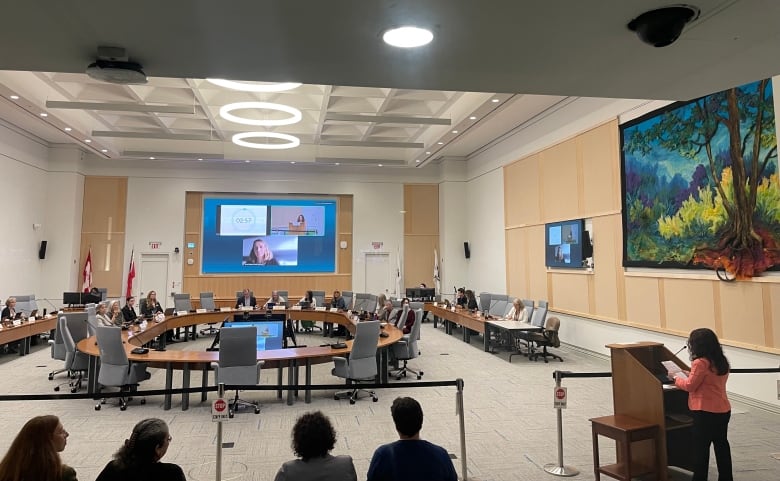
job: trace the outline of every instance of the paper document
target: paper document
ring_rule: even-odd
[[[682,377],[683,379],[687,379],[687,375],[683,371],[677,364],[670,360],[668,361],[662,361],[662,365],[666,368],[669,373],[671,377]]]

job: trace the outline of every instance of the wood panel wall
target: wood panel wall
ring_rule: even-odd
[[[733,283],[719,282],[711,272],[699,271],[688,273],[658,269],[624,271],[622,264],[622,233],[618,123],[613,121],[505,166],[504,171],[506,256],[508,293],[514,296],[549,300],[552,310],[590,318],[684,336],[697,327],[712,327],[725,344],[779,354],[780,345],[780,278],[771,276]],[[591,219],[595,270],[548,270],[544,264],[544,223],[577,218]]]
[[[310,198],[325,197],[337,200],[337,252],[335,273],[283,274],[227,274],[221,275],[201,273],[202,217],[203,197],[212,193],[200,192],[187,192],[185,202],[185,217],[183,277],[182,292],[190,293],[192,299],[197,299],[200,292],[213,292],[216,299],[233,300],[237,291],[249,287],[259,299],[268,297],[272,290],[287,290],[292,298],[302,297],[307,290],[323,290],[330,294],[334,290],[352,290],[352,251],[353,195],[334,195],[324,196],[313,194],[300,194],[300,197]],[[338,245],[342,241],[347,241],[347,249],[341,249]],[[186,248],[189,242],[197,246],[193,249]],[[189,264],[187,259],[193,259],[193,264]]]
[[[429,287],[434,287],[433,271],[434,265],[434,249],[439,250],[439,193],[437,184],[405,184],[404,189],[404,234],[403,275],[405,287],[415,287],[424,282]]]
[[[127,177],[108,177],[86,176],[84,182],[84,191],[81,234],[80,257],[77,282],[77,286],[81,286],[83,282],[82,272],[90,247],[92,254],[93,286],[108,288],[108,297],[120,297],[123,293],[123,284],[126,210],[127,204]]]

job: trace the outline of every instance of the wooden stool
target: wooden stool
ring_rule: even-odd
[[[594,466],[595,481],[600,481],[600,473],[624,481],[631,481],[632,477],[650,473],[658,473],[660,468],[658,460],[659,450],[658,425],[652,424],[624,415],[614,415],[590,419],[592,427]],[[600,466],[599,461],[598,434],[615,440],[618,453],[622,453],[624,459],[620,460],[615,464]],[[654,462],[650,466],[642,465],[632,461],[631,448],[632,442],[654,439]]]

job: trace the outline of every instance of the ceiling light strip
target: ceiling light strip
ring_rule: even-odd
[[[157,113],[182,114],[195,114],[195,109],[194,105],[158,105],[118,103],[61,101],[46,101],[46,108],[59,109],[90,110],[105,111],[130,112]]]
[[[451,119],[427,117],[409,117],[395,116],[373,115],[353,114],[331,113],[327,113],[325,117],[325,121],[335,121],[358,122],[372,123],[393,124],[433,125],[451,125]]]

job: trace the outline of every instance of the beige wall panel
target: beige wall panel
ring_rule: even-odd
[[[529,266],[527,261],[528,257],[527,253],[529,248],[526,238],[526,229],[518,228],[507,230],[505,234],[506,250],[507,294],[518,297],[525,297],[530,291],[529,281],[530,275]]]
[[[771,284],[766,287],[767,294],[765,297],[764,302],[767,304],[766,308],[767,312],[771,313],[768,319],[772,337],[773,347],[780,347],[780,285],[776,284]]]
[[[505,222],[506,227],[539,223],[541,218],[540,214],[539,193],[539,153],[531,156],[504,167]]]
[[[581,217],[578,198],[577,156],[576,139],[572,139],[545,150],[540,155],[540,163],[542,198],[542,221],[551,221]]]
[[[339,274],[351,274],[352,270],[352,254],[353,250],[352,241],[352,234],[338,234],[338,244],[342,241],[347,242],[347,249],[342,249],[339,244],[337,247],[337,269]]]
[[[529,278],[529,291],[523,294],[523,298],[527,294],[531,298],[537,300],[550,300],[550,293],[548,292],[547,273],[545,262],[544,244],[545,242],[544,225],[537,225],[524,228],[524,242],[526,243],[528,255],[527,257],[528,269],[530,273]]]
[[[199,192],[187,192],[185,198],[185,232],[189,234],[196,233],[200,233],[202,228],[202,203],[203,193]]]
[[[583,197],[584,203],[582,212],[584,216],[621,209],[618,185],[619,165],[617,138],[617,122],[611,122],[585,133],[577,138],[582,161],[583,189]]]
[[[125,226],[127,191],[127,177],[102,177],[86,176],[84,183],[84,196],[82,226],[82,232],[124,232]]]
[[[200,292],[214,292],[215,298],[226,299],[234,299],[236,291],[240,291],[245,287],[250,288],[256,295],[260,299],[266,300],[273,289],[288,290],[291,298],[297,299],[303,296],[307,290],[325,290],[329,297],[334,289],[349,290],[352,282],[351,275],[304,275],[296,276],[274,275],[240,276],[208,276],[184,277],[182,292],[190,293],[191,297],[198,297]]]
[[[342,195],[338,197],[338,234],[352,234],[353,230],[353,195]]]
[[[764,315],[762,289],[761,283],[738,282],[730,283],[720,282],[716,284],[720,291],[721,309],[723,330],[719,334],[723,339],[759,345],[767,345],[764,333]]]
[[[660,327],[660,306],[659,299],[658,280],[654,278],[625,277],[627,320],[632,323],[646,325],[656,327]]]
[[[406,235],[404,238],[404,269],[403,276],[405,287],[413,287],[423,283],[430,287],[434,286],[433,274],[434,256],[434,249],[438,249],[439,235]]]
[[[663,279],[666,304],[667,329],[682,334],[686,334],[695,328],[704,327],[716,330],[714,300],[712,281],[683,279]]]
[[[405,227],[405,234],[424,235],[439,235],[439,228],[438,185],[434,184],[406,184],[404,187],[404,209],[406,213],[404,217]]]
[[[119,297],[123,295],[125,282],[123,278],[124,266],[124,253],[125,235],[116,233],[111,234],[101,233],[82,233],[81,238],[82,242],[77,286],[81,288],[83,281],[82,273],[90,245],[92,250],[93,287],[108,288],[108,297]]]
[[[597,237],[598,241],[594,243],[594,291],[595,299],[594,314],[611,319],[619,319],[618,300],[618,279],[622,276],[621,257],[622,246],[615,245],[615,236],[611,235],[614,229],[621,229],[621,222],[620,215],[600,217],[592,219],[592,225],[593,235]]]
[[[555,302],[551,307],[555,309],[560,309],[572,312],[589,313],[589,306],[588,275],[556,272],[550,273],[552,288],[552,298]]]
[[[200,274],[201,261],[200,256],[201,252],[200,247],[200,233],[193,234],[189,233],[185,235],[185,242],[183,250],[184,255],[183,260],[183,276],[194,276]],[[190,249],[186,247],[189,242],[195,243],[196,248]],[[190,266],[187,262],[188,259],[193,259],[193,264]]]

